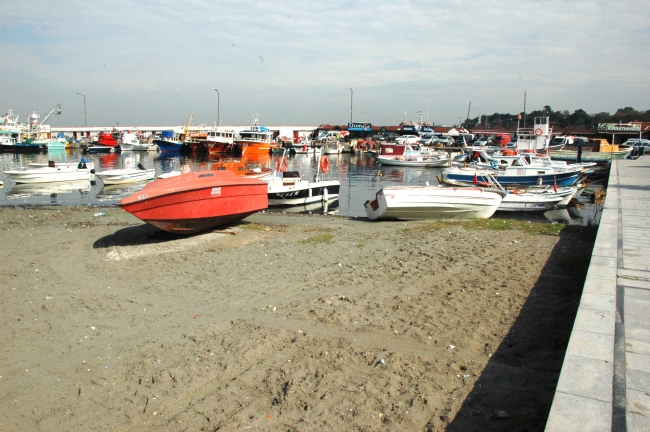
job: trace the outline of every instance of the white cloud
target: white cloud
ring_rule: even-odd
[[[42,114],[61,101],[64,113],[55,121],[70,125],[83,123],[83,100],[75,92],[86,93],[89,124],[178,124],[194,112],[198,122],[213,123],[216,117],[216,86],[220,91],[222,123],[248,124],[257,112],[261,122],[269,124],[346,123],[349,119],[350,86],[354,89],[355,120],[384,124],[398,123],[406,109],[408,119],[414,119],[416,111],[428,111],[433,122],[451,124],[466,116],[468,102],[472,100],[471,116],[495,112],[515,112],[523,108],[523,91],[527,91],[529,111],[550,104],[554,109],[610,111],[626,106],[649,110],[648,74],[650,59],[645,46],[650,35],[650,4],[644,2],[564,1],[444,1],[414,1],[406,2],[333,0],[328,2],[196,1],[179,3],[171,1],[115,1],[44,3],[31,0],[5,6],[0,17],[0,91],[4,104],[20,113],[35,109]]]

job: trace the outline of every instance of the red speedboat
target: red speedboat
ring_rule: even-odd
[[[158,180],[148,183],[143,189],[120,201],[119,206],[140,219],[165,231],[178,234],[191,234],[242,219],[268,207],[268,184],[258,179],[237,176],[231,171],[199,171]]]

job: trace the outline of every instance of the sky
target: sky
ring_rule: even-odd
[[[11,108],[23,122],[32,111],[44,116],[60,102],[63,111],[46,122],[53,126],[84,126],[84,98],[87,126],[136,126],[183,125],[193,113],[193,124],[250,125],[256,118],[262,126],[344,124],[350,121],[395,126],[405,119],[451,126],[468,117],[496,113],[516,113],[524,110],[524,93],[527,112],[549,106],[555,110],[614,113],[620,107],[650,110],[650,1],[484,0],[406,1],[363,0],[293,1],[285,0],[141,1],[111,0],[48,2],[29,0],[3,2],[0,17],[0,112]]]

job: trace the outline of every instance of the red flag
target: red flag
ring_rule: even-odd
[[[521,114],[518,114],[518,120],[521,120]]]
[[[473,184],[476,185],[478,184],[478,181],[476,172],[475,172],[473,180]]]
[[[557,194],[558,191],[557,184],[555,180],[555,177],[554,180],[554,190]]]

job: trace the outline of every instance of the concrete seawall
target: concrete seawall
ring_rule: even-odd
[[[650,431],[650,156],[634,160],[612,161],[606,198],[588,273],[546,427],[547,432],[571,431]]]

